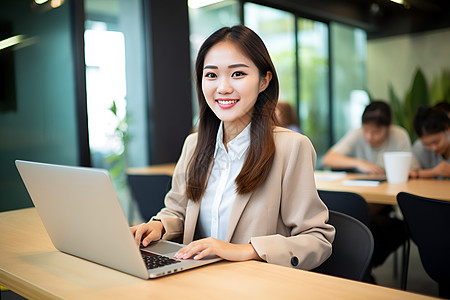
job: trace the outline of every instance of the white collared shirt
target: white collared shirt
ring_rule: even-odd
[[[250,124],[237,136],[227,144],[228,153],[223,143],[223,122],[221,122],[217,135],[213,166],[202,201],[199,215],[197,232],[200,237],[213,237],[221,240],[225,240],[231,211],[236,195],[236,187],[235,179],[240,172],[243,166],[247,150],[250,144]]]

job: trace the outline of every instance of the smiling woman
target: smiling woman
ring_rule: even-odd
[[[209,145],[213,145],[220,122],[224,121],[224,139],[225,143],[238,134],[252,121],[252,127],[253,143],[250,144],[247,163],[243,167],[241,174],[247,174],[236,178],[238,192],[249,192],[265,179],[270,168],[275,150],[273,139],[271,132],[274,120],[274,113],[279,93],[279,85],[277,75],[269,54],[261,38],[251,31],[230,30],[225,27],[217,31],[206,40],[199,51],[196,62],[196,78],[197,94],[200,113],[199,131],[206,132],[199,135],[199,142],[193,159],[199,159],[198,163],[190,165],[189,187],[197,187],[196,189],[190,188],[186,192],[197,201],[204,191],[203,187],[209,172],[200,166],[209,165],[214,149]],[[229,96],[229,91],[235,95],[242,93],[242,103],[238,104],[236,110],[226,111],[222,110],[214,111],[216,97],[224,98],[224,94]],[[216,91],[214,83],[209,90],[209,79],[205,77],[205,66],[219,66],[227,75],[220,74],[219,83]],[[249,67],[243,69],[228,68],[244,64]],[[238,91],[233,91],[228,81],[233,81]],[[199,153],[203,149],[209,149],[209,154],[205,156]],[[251,171],[255,168],[262,171],[259,175]],[[226,127],[234,123],[227,132]],[[210,131],[211,126],[216,130]],[[235,121],[231,123],[227,121]]]
[[[266,89],[272,77],[272,73],[269,70],[263,77],[254,63],[242,53],[238,46],[232,42],[225,41],[217,44],[213,47],[205,58],[204,76],[202,82],[202,90],[207,103],[211,109],[224,123],[224,141],[230,141],[235,137],[250,123],[253,110],[258,94]],[[210,64],[219,61],[222,65],[216,65]]]
[[[278,78],[270,56],[261,38],[248,27],[239,25],[220,29],[207,38],[200,48],[196,62],[196,83],[200,117],[198,131],[187,138],[173,176],[172,187],[165,199],[166,207],[147,223],[132,227],[137,242],[145,246],[155,239],[181,240],[187,245],[174,256],[179,259],[200,259],[209,255],[216,255],[228,260],[239,261],[254,259],[296,268],[311,269],[321,264],[331,254],[331,243],[334,237],[334,228],[327,223],[328,210],[318,196],[314,181],[314,171],[316,156],[313,146],[307,137],[275,125],[275,110],[278,99]]]

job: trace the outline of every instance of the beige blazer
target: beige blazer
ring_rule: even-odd
[[[251,193],[237,196],[233,205],[227,230],[226,241],[238,244],[251,242],[260,257],[270,263],[310,270],[318,266],[330,256],[335,230],[331,225],[327,224],[328,216],[327,208],[318,196],[314,178],[314,172],[316,160],[316,153],[309,139],[303,135],[283,128],[278,127],[273,130],[276,150],[272,168],[265,182]],[[195,133],[187,137],[179,160],[174,171],[172,187],[165,199],[165,208],[160,211],[155,218],[160,219],[166,231],[162,239],[177,240],[187,244],[193,240],[201,202],[194,202],[185,196],[185,180],[186,168],[193,153],[197,142],[197,134]]]

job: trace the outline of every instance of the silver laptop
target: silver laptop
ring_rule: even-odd
[[[55,165],[16,160],[16,165],[29,194],[55,247],[60,251],[145,279],[163,276],[218,261],[218,257],[210,257],[200,260],[181,260],[174,258],[175,254],[183,245],[168,241],[159,240],[142,249],[137,246],[113,187],[108,171],[100,169]]]

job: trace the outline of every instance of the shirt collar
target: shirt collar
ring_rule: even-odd
[[[250,144],[250,129],[251,123],[246,126],[242,132],[227,144],[228,150],[228,155],[231,160],[240,159],[246,152]],[[214,156],[215,158],[219,150],[227,151],[223,143],[223,121],[221,121],[217,134],[216,141]]]

